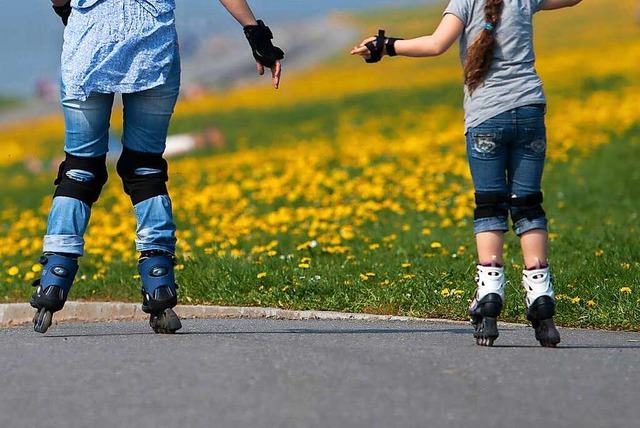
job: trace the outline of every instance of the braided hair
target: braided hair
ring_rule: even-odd
[[[493,61],[493,55],[495,47],[497,43],[495,36],[495,29],[499,22],[503,8],[503,0],[487,0],[484,8],[485,20],[485,25],[478,38],[468,47],[464,69],[465,84],[467,85],[470,95],[482,83]]]

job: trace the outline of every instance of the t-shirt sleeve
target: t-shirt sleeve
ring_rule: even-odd
[[[460,19],[465,25],[465,26],[469,24],[470,11],[469,2],[468,0],[451,0],[443,13],[443,16],[447,14],[452,14]],[[545,0],[538,0],[543,1]]]
[[[539,12],[546,1],[547,0],[530,0],[531,4],[531,9],[533,13]]]

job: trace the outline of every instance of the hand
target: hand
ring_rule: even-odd
[[[266,67],[271,69],[273,85],[277,89],[279,85],[281,70],[280,60],[284,59],[284,52],[278,47],[273,45],[271,41],[273,38],[271,31],[261,20],[258,20],[256,25],[245,25],[244,32],[252,50],[252,53],[257,64],[257,70],[260,75],[264,74]]]
[[[367,63],[376,63],[380,61],[384,55],[395,54],[395,50],[393,48],[393,43],[399,39],[385,37],[385,30],[380,29],[376,36],[366,39],[362,42],[360,46],[354,47],[351,52],[352,55],[359,55],[363,57]],[[391,45],[387,44],[391,41]]]
[[[272,78],[272,82],[275,89],[279,88],[280,79],[281,75],[281,69],[282,69],[280,60],[276,60],[275,64],[271,67],[269,67],[271,71]],[[258,61],[256,61],[256,65],[257,71],[260,75],[264,75],[266,67]]]
[[[352,48],[350,52],[351,55],[358,55],[362,57],[366,60],[371,58],[371,51],[366,46],[367,43],[375,42],[377,38],[375,37],[370,37],[368,38],[363,40],[359,45]]]

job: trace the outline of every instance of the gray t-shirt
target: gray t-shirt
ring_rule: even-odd
[[[484,82],[480,84],[470,97],[466,84],[464,101],[465,115],[465,128],[475,127],[488,119],[506,111],[519,107],[532,104],[545,104],[546,100],[542,87],[542,83],[534,67],[535,57],[533,49],[533,35],[532,18],[546,0],[503,0],[504,6],[499,22],[494,30],[497,41],[497,45],[494,52],[494,60]],[[463,65],[466,57],[467,46],[473,43],[484,29],[485,21],[484,8],[486,0],[451,0],[443,15],[450,13],[461,19],[465,26],[459,41],[461,61]]]

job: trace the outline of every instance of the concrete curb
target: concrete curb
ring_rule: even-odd
[[[326,311],[298,310],[287,310],[275,308],[247,307],[203,306],[178,305],[174,310],[183,319],[194,318],[264,318],[294,320],[349,320],[372,321],[398,321],[433,322],[459,324],[468,324],[468,322],[437,319],[432,319],[403,316],[394,316]],[[91,322],[147,320],[149,316],[141,311],[140,304],[112,302],[78,302],[68,301],[63,310],[55,314],[53,323],[70,322]],[[16,304],[0,304],[0,327],[13,327],[31,323],[35,311],[29,304],[23,303]]]

